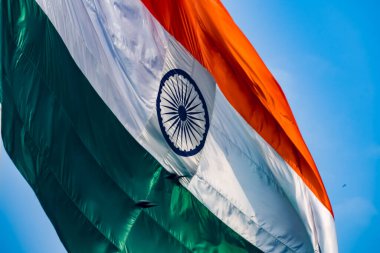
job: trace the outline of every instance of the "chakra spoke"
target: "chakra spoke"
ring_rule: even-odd
[[[176,74],[176,82],[177,80],[176,84],[178,84],[174,86],[174,90],[175,89],[178,96],[178,99],[180,105],[181,103],[181,97],[179,88],[180,82],[181,81],[178,74],[177,76]]]
[[[174,85],[174,89],[176,92],[178,99],[180,105],[181,103],[181,93],[180,95],[179,87],[178,87],[180,84],[179,75],[176,75],[175,80],[176,78],[176,84]]]
[[[173,84],[172,84],[171,80],[169,80],[169,84],[167,86],[168,88],[172,93],[174,99],[173,99],[177,104],[178,106],[179,104],[179,102],[177,97],[176,96],[176,95],[173,90],[174,89],[174,86],[172,90],[172,87],[170,87],[175,85]],[[173,85],[170,85],[171,84]]]
[[[183,106],[184,100],[184,87],[186,84],[186,83],[182,81],[181,84],[182,84],[181,87],[181,100]]]
[[[198,120],[196,121],[204,122],[204,120],[202,119],[200,119],[188,114],[187,117],[193,120]]]
[[[188,120],[192,123],[192,124],[197,126],[197,127],[202,129],[203,130],[204,129],[203,126],[201,126],[197,123],[191,119]]]
[[[175,105],[174,103],[163,97],[162,99],[163,99],[169,103],[173,106],[173,108],[177,107],[179,105]]]
[[[184,146],[182,145],[183,143],[183,129],[182,120],[181,123],[181,131],[180,129],[181,135],[181,139],[180,137],[181,142],[181,146]]]
[[[201,102],[196,105],[186,110],[190,111],[194,110],[194,109],[200,105],[201,105]]]
[[[185,86],[185,93],[183,93],[183,105],[185,106],[186,105],[186,101],[187,91],[188,81],[184,84]]]
[[[162,115],[178,115],[178,111],[174,111],[170,112],[162,113]]]
[[[173,107],[164,105],[161,105],[164,107],[170,109],[174,111],[177,111],[177,109]]]
[[[190,103],[186,104],[186,108],[188,111],[189,106],[190,107],[197,97],[198,96],[194,96],[194,97],[191,101]]]
[[[177,115],[173,116],[162,123],[166,123],[170,121],[171,121],[176,118],[180,118],[178,117],[180,116]]]
[[[176,124],[176,127],[173,133],[173,137],[174,137],[178,129],[179,129],[180,121]],[[177,138],[178,140],[178,135]]]
[[[187,148],[188,146],[187,138],[187,134],[186,127],[187,121],[185,121],[183,129],[184,133],[185,140],[186,146]]]
[[[175,125],[176,125],[176,124],[179,120],[179,119],[178,117],[172,125],[171,125],[167,131],[169,132],[170,129]]]
[[[176,104],[175,105],[175,107],[179,106],[179,105],[174,97],[173,97],[166,89],[162,91],[165,92],[166,96],[167,94],[170,100],[171,98],[172,103]],[[162,98],[164,98],[163,95]]]
[[[175,143],[177,144],[178,142],[179,137],[180,133],[182,126],[181,128],[182,122],[183,121],[179,121],[177,128],[178,127],[179,127],[178,130],[176,141]]]
[[[195,136],[195,134],[194,134],[192,126],[189,124],[188,123],[188,127],[190,134],[191,132],[191,136],[189,137],[193,137],[189,139],[193,140],[191,139],[196,139]]]
[[[188,97],[187,97],[185,102],[184,105],[186,106],[187,105],[190,98],[193,90],[193,86],[191,86],[191,89],[190,89]]]

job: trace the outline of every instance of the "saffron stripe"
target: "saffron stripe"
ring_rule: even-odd
[[[214,77],[219,87],[230,103],[241,115],[283,158],[296,172],[327,209],[333,214],[331,204],[316,166],[310,153],[300,133],[293,115],[285,97],[280,87],[257,53],[248,40],[236,25],[222,4],[219,0],[192,1],[182,0],[141,0],[145,5],[166,30],[190,52]]]

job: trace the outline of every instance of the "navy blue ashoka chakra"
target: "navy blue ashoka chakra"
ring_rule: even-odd
[[[182,156],[191,156],[197,154],[204,146],[209,126],[209,117],[205,101],[198,87],[193,79],[184,71],[180,69],[174,69],[167,72],[161,80],[156,102],[156,106],[159,124],[163,135],[168,144],[175,153]]]

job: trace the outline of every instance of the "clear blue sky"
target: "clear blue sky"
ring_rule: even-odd
[[[295,1],[223,0],[234,19],[247,36],[281,85],[290,103],[302,133],[311,151],[319,169],[330,197],[335,213],[339,247],[341,253],[367,253],[376,251],[380,237],[380,186],[376,186],[376,182],[380,182],[380,133],[375,131],[380,127],[380,22],[379,16],[380,4],[375,1],[354,1],[322,0]],[[0,252],[15,253],[31,252],[46,253],[56,253],[65,252],[57,236],[34,195],[1,148],[0,161]]]

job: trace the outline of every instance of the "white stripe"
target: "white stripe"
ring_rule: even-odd
[[[210,75],[188,52],[167,33],[138,0],[98,0],[69,1],[59,0],[37,0],[60,34],[74,59],[93,87],[119,120],[141,145],[146,149],[170,172],[192,175],[191,181],[185,180],[181,182],[218,217],[243,237],[265,252],[318,252],[318,243],[323,252],[337,252],[334,222],[330,214],[287,163],[244,121],[223,96]],[[183,69],[193,78],[205,99],[210,117],[210,129],[203,150],[194,156],[186,157],[178,156],[167,144],[159,127],[156,109],[156,100],[161,79],[166,72],[175,68]]]

